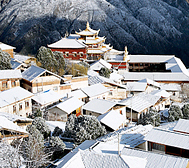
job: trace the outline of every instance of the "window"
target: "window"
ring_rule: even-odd
[[[2,88],[8,88],[8,84],[7,81],[3,81],[2,84]]]
[[[17,112],[16,111],[16,105],[13,105],[13,113]]]
[[[83,57],[83,52],[78,53],[80,54],[80,57]]]
[[[16,86],[16,81],[11,81],[11,86],[14,87]]]
[[[77,55],[77,53],[75,52],[73,52],[73,56],[76,57]]]
[[[109,91],[109,95],[113,95],[113,92],[111,91]]]
[[[65,52],[65,56],[68,57],[69,57],[69,52]]]
[[[58,91],[58,86],[54,86],[56,87],[53,87],[53,91]]]
[[[39,92],[43,91],[43,88],[37,88],[38,93]]]
[[[25,108],[29,107],[29,100],[28,100],[26,101],[25,102]]]
[[[22,103],[19,103],[19,110],[22,110]]]

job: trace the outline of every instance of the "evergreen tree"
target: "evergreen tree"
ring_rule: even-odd
[[[179,120],[179,118],[183,118],[183,114],[180,107],[177,105],[172,105],[169,110],[168,113],[169,114],[168,119],[169,122],[172,122],[176,120]]]
[[[64,74],[65,65],[65,61],[63,55],[63,53],[58,51],[54,51],[56,52],[53,52],[53,55],[56,61],[56,65],[55,70],[56,68],[56,73],[61,76]]]
[[[46,137],[50,136],[50,130],[44,119],[40,117],[37,117],[33,120],[32,125],[34,125],[44,137],[44,138],[48,138]]]
[[[183,117],[183,118],[188,119],[189,119],[189,104],[185,104],[182,109]]]
[[[0,48],[0,70],[12,69],[11,60],[11,58],[10,54],[6,53],[8,52],[3,52]]]
[[[52,136],[58,136],[62,134],[63,133],[62,129],[57,126],[56,128],[55,126],[54,132],[53,130]]]
[[[103,77],[109,78],[111,73],[111,71],[107,68],[102,67],[99,72],[100,77],[101,76],[105,76]]]
[[[160,115],[157,111],[150,109],[148,113],[141,115],[140,116],[139,121],[138,119],[138,124],[146,125],[150,124],[154,126],[160,126],[161,118],[160,120]]]
[[[86,140],[96,139],[97,138],[106,134],[106,132],[105,127],[102,126],[95,116],[80,116],[76,117],[72,115],[71,115],[66,123],[65,131],[63,135],[61,135],[69,138],[73,138],[77,144],[81,143]]]
[[[19,152],[18,148],[15,148],[7,143],[2,141],[0,144],[0,167],[5,168],[12,168],[21,167],[19,166],[23,165],[23,159],[20,153]]]
[[[41,47],[40,47],[37,53],[37,57],[36,55],[37,61],[41,64],[39,64],[41,67],[46,69],[52,72],[56,72],[57,64],[57,62],[54,56],[52,51],[50,51],[52,50],[43,46]]]
[[[56,136],[51,136],[53,137],[50,137],[49,141],[49,145],[48,147],[51,152],[53,152],[52,156],[52,160],[58,159],[62,158],[64,154],[64,150],[66,146],[60,138]]]

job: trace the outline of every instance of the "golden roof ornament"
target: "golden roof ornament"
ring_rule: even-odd
[[[89,22],[87,20],[86,29],[89,29]]]

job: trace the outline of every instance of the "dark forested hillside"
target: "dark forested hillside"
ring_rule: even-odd
[[[1,0],[0,15],[0,41],[15,46],[17,52],[35,54],[38,49],[41,45],[45,46],[58,40],[67,32],[72,33],[81,29],[85,29],[86,21],[89,21],[90,25],[93,29],[100,29],[100,36],[106,36],[106,43],[110,43],[115,49],[123,50],[126,44],[131,54],[174,54],[182,59],[187,66],[189,66],[189,5],[186,0],[63,0]]]

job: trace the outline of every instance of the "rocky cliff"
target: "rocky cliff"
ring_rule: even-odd
[[[81,29],[85,29],[86,21],[89,21],[90,25],[93,29],[100,29],[100,36],[106,36],[106,43],[110,43],[115,49],[123,50],[126,44],[130,53],[135,54],[174,54],[182,59],[187,66],[189,66],[189,5],[186,0],[63,0],[1,0],[0,15],[0,41],[7,43],[16,47],[16,51],[24,53],[35,54],[39,47],[43,45],[45,46],[58,40],[67,32],[72,33]]]

